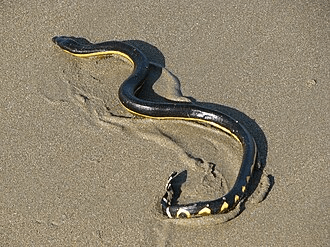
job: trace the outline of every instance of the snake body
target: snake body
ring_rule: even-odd
[[[234,119],[224,113],[199,106],[189,102],[182,102],[172,101],[161,103],[148,101],[138,98],[136,94],[143,84],[149,72],[149,62],[146,56],[138,49],[124,42],[116,41],[111,41],[99,43],[92,43],[84,38],[61,36],[56,36],[51,40],[65,51],[77,57],[105,56],[118,55],[124,57],[133,64],[134,68],[132,73],[122,84],[119,89],[119,97],[120,101],[125,108],[132,113],[143,117],[159,119],[175,119],[188,120],[207,123],[227,133],[240,142],[243,148],[243,154],[242,161],[238,175],[234,184],[230,191],[218,199],[185,204],[176,204],[172,205],[169,194],[173,192],[172,181],[176,173],[171,174],[167,184],[165,194],[161,200],[162,212],[170,218],[188,218],[196,216],[204,216],[212,214],[226,213],[235,208],[239,202],[245,199],[247,195],[247,186],[251,177],[256,160],[257,149],[254,139],[244,126]]]

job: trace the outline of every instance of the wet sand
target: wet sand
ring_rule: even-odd
[[[237,2],[227,1],[202,3],[195,1],[144,1],[137,2],[81,1],[69,4],[64,2],[44,3],[32,1],[28,3],[0,3],[1,36],[0,119],[1,216],[0,245],[5,246],[270,246],[329,246],[329,240],[329,164],[328,146],[330,111],[329,91],[329,50],[327,37],[329,5],[327,1],[284,3],[269,1],[247,5]],[[119,103],[117,89],[133,68],[124,61],[115,57],[104,59],[76,59],[58,49],[50,39],[56,35],[68,35],[85,37],[93,42],[112,40],[125,40],[147,53],[149,59],[171,71],[180,81],[182,95],[207,107],[222,110],[246,124],[257,141],[263,174],[257,188],[245,204],[240,215],[216,216],[185,220],[169,220],[161,214],[159,204],[167,178],[172,171],[188,170],[188,179],[183,188],[182,200],[192,201],[218,197],[232,185],[240,165],[241,147],[225,134],[203,125],[181,121],[161,121],[132,117]],[[175,78],[165,70],[156,66],[153,76],[160,77],[155,86],[140,97],[157,99],[157,94],[166,97],[178,97]],[[216,164],[217,179],[212,178],[208,164]],[[268,182],[270,187],[266,197],[260,202]]]

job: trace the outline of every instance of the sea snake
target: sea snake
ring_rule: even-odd
[[[186,204],[176,204],[172,205],[170,194],[173,193],[172,182],[177,173],[172,173],[167,182],[165,195],[161,199],[162,212],[170,218],[187,218],[228,212],[236,207],[238,203],[245,199],[247,195],[247,186],[251,177],[256,160],[257,153],[257,149],[254,138],[241,123],[227,115],[219,111],[208,109],[189,102],[184,102],[170,101],[163,103],[154,102],[141,99],[136,96],[137,91],[141,88],[149,72],[150,63],[145,55],[138,49],[124,42],[116,41],[111,41],[99,43],[92,43],[84,38],[79,37],[55,36],[51,40],[66,52],[78,57],[105,56],[118,55],[123,57],[133,64],[134,68],[131,75],[123,82],[119,89],[119,99],[123,106],[130,112],[142,117],[158,119],[175,119],[187,120],[206,123],[219,129],[225,132],[240,142],[243,148],[243,154],[242,161],[238,175],[234,184],[230,191],[218,199],[206,201],[202,201]]]

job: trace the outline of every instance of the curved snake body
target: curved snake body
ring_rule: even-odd
[[[119,89],[119,97],[120,101],[126,109],[134,114],[145,117],[159,119],[181,119],[207,123],[229,134],[241,143],[243,147],[243,154],[241,166],[238,175],[234,184],[230,191],[221,197],[215,200],[197,202],[181,205],[180,204],[172,205],[169,195],[173,190],[172,185],[172,181],[177,173],[172,173],[166,186],[166,192],[161,201],[162,210],[164,214],[171,218],[189,218],[195,216],[203,216],[212,214],[225,213],[235,208],[238,203],[246,198],[247,186],[249,182],[256,159],[257,150],[254,139],[244,126],[229,116],[218,111],[208,109],[189,102],[183,102],[171,101],[164,103],[152,102],[141,99],[136,96],[136,92],[140,89],[143,84],[145,79],[149,72],[149,62],[145,55],[138,49],[126,43],[118,41],[111,41],[100,43],[91,43],[87,40],[83,38],[60,36],[56,36],[51,40],[65,51],[75,56],[82,57],[117,55],[124,57],[132,63],[134,67],[132,74],[123,82]]]

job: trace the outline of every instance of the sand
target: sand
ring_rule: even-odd
[[[326,0],[310,3],[306,1],[268,1],[244,3],[240,1],[211,1],[203,3],[199,1],[81,1],[68,2],[62,1],[0,2],[1,17],[0,118],[1,127],[0,164],[1,175],[0,210],[0,246],[306,246],[329,246],[329,112],[329,4]],[[76,59],[58,49],[50,39],[56,35],[69,35],[85,37],[94,42],[113,40],[126,40],[144,50],[152,61],[165,67],[179,79],[183,95],[206,106],[222,110],[244,122],[256,139],[260,153],[264,179],[238,216],[227,222],[220,216],[183,220],[169,220],[160,213],[159,204],[167,178],[172,171],[188,170],[188,180],[182,200],[197,200],[202,197],[217,197],[221,194],[219,181],[210,181],[208,163],[216,164],[220,177],[230,185],[235,178],[240,164],[241,147],[226,135],[208,127],[182,121],[160,121],[133,117],[122,108],[117,97],[118,87],[131,71],[131,66],[119,58],[95,59]],[[155,92],[172,98],[178,86],[172,76],[164,70],[160,79],[155,86]],[[267,180],[270,185],[268,193],[262,202],[256,200]],[[155,76],[163,70],[155,68]],[[145,92],[144,97],[156,97]]]

